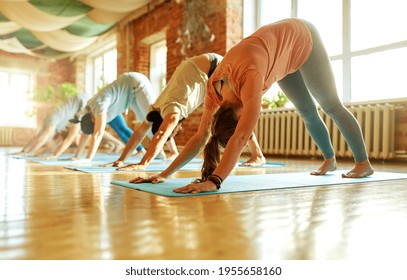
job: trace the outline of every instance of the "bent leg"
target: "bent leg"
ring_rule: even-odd
[[[253,132],[252,136],[248,142],[251,152],[251,157],[245,162],[240,165],[241,166],[261,166],[265,164],[266,163],[266,159],[263,154],[261,150],[260,146],[254,133]]]

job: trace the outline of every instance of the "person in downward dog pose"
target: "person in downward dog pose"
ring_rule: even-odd
[[[80,130],[80,125],[71,125],[69,121],[76,114],[83,109],[87,102],[91,97],[90,93],[83,92],[85,93],[80,93],[71,97],[61,105],[56,108],[47,116],[37,134],[27,142],[19,154],[30,154],[40,156],[46,152],[51,150],[50,145],[54,143],[53,155],[49,158],[56,158],[64,152],[72,143]]]
[[[87,102],[87,104],[83,110],[77,114],[71,122],[80,123],[83,134],[73,159],[84,161],[91,161],[94,157],[101,142],[107,123],[115,131],[123,142],[127,143],[133,133],[134,133],[126,124],[122,113],[129,109],[133,110],[138,119],[144,119],[147,113],[149,108],[157,98],[147,77],[141,73],[133,72],[129,72],[122,75],[116,80],[101,90]],[[90,143],[87,154],[85,159],[80,159],[79,156],[84,148],[90,137]],[[143,146],[139,145],[136,150],[141,153],[145,152]],[[174,141],[169,142],[169,149],[176,146]]]
[[[140,128],[133,134],[119,159],[114,162],[101,166],[114,166],[119,167],[118,170],[144,170],[155,157],[166,141],[171,138],[180,131],[182,121],[198,107],[203,103],[206,92],[206,84],[208,79],[222,60],[222,56],[212,53],[208,53],[185,59],[177,68],[168,84],[151,108]],[[123,166],[127,157],[151,128],[154,135],[146,153],[139,163]],[[253,166],[260,165],[265,163],[265,159],[254,137],[250,142],[250,147],[252,151],[252,157],[246,162],[242,164],[246,166]]]
[[[369,161],[360,126],[352,114],[343,106],[338,97],[333,74],[327,53],[316,28],[310,22],[291,18],[264,26],[229,50],[207,84],[207,94],[205,100],[205,107],[198,131],[168,168],[156,176],[144,178],[139,176],[129,181],[133,183],[147,182],[160,183],[194,157],[205,144],[201,182],[194,183],[175,189],[178,193],[193,193],[217,190],[234,167],[243,148],[252,134],[260,114],[260,107],[263,95],[276,81],[297,109],[313,139],[323,154],[324,161],[318,170],[311,172],[312,175],[323,175],[338,168],[327,128],[318,113],[313,97],[321,107],[334,121],[345,138],[353,153],[355,161],[353,169],[341,176],[345,178],[361,178],[373,174],[373,169]],[[222,158],[220,156],[219,146],[225,147]]]

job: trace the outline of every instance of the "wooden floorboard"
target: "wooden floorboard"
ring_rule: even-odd
[[[111,185],[110,180],[129,180],[136,174],[111,174],[107,173],[89,174],[65,169],[60,166],[47,166],[25,160],[11,158],[8,153],[17,149],[0,147],[0,259],[118,259],[153,260],[174,259],[207,260],[222,259],[335,260],[350,260],[390,258],[407,258],[407,180],[403,180],[276,190],[181,198],[165,197]],[[252,174],[305,171],[314,170],[321,163],[320,159],[308,159],[270,158],[269,160],[282,162],[286,165],[280,168],[239,170],[234,174]],[[373,161],[375,171],[407,172],[406,161]],[[200,172],[190,171],[176,172],[176,177],[198,177]],[[339,159],[339,169],[350,169],[352,161]]]

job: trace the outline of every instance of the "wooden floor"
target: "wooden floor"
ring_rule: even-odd
[[[352,260],[407,258],[407,180],[288,189],[182,198],[169,198],[111,185],[111,179],[125,180],[133,178],[135,174],[90,174],[67,170],[60,166],[47,166],[25,160],[15,159],[7,154],[18,149],[0,148],[0,259],[192,259],[226,259],[323,260],[327,259]],[[320,164],[320,160],[271,158],[285,164],[283,168],[259,169],[246,169],[238,174],[250,174],[304,171],[312,170]],[[388,162],[373,162],[376,171],[407,172],[406,161]],[[177,177],[198,177],[198,172],[176,172]],[[352,162],[348,160],[339,160],[339,168],[351,168]]]

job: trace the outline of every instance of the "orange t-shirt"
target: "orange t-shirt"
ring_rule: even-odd
[[[305,23],[297,19],[287,19],[264,26],[229,50],[222,61],[216,69],[207,84],[207,92],[205,100],[205,106],[209,108],[213,108],[220,105],[222,98],[216,91],[216,87],[220,82],[222,77],[226,77],[234,93],[240,100],[240,91],[243,86],[245,91],[265,93],[270,88],[273,83],[282,79],[287,75],[296,71],[303,65],[310,55],[312,48],[312,38],[309,30]]]

